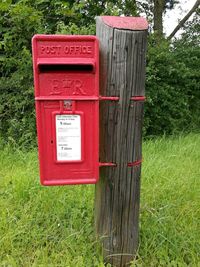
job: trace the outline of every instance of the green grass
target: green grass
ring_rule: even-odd
[[[45,266],[50,267],[91,267],[95,266],[104,267],[98,244],[95,239],[93,214],[94,186],[41,187],[39,183],[38,174],[37,151],[26,153],[19,151],[12,152],[11,148],[7,147],[0,150],[0,266],[11,267]],[[176,138],[162,138],[145,142],[143,146],[143,154],[144,162],[142,168],[141,209],[140,226],[140,245],[138,255],[132,266],[195,266],[200,266],[200,134],[191,134]]]

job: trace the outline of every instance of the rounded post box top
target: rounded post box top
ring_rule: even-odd
[[[123,29],[134,30],[147,30],[148,28],[148,23],[146,19],[142,17],[128,17],[110,16],[102,16],[100,17],[105,24],[113,28]]]

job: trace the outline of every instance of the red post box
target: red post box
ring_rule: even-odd
[[[32,40],[33,52],[34,84],[35,89],[36,115],[38,141],[41,183],[44,185],[54,185],[96,183],[99,176],[99,73],[99,57],[98,40],[93,36],[77,36],[55,35],[35,35]]]

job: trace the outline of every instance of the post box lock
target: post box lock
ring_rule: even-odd
[[[73,184],[96,183],[99,177],[99,57],[98,40],[93,36],[77,36],[55,35],[35,35],[32,40],[33,50],[33,58],[34,80],[36,108],[36,115],[41,183],[44,185],[56,185]]]

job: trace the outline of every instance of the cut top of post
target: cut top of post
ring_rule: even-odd
[[[146,19],[142,17],[128,17],[110,16],[101,16],[102,21],[107,25],[113,28],[124,29],[133,30],[137,31],[138,30],[147,30],[148,28],[148,23]]]

